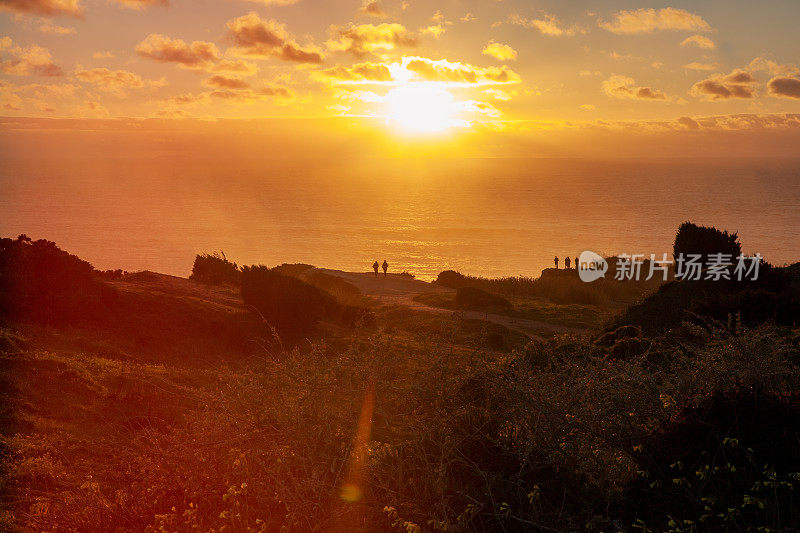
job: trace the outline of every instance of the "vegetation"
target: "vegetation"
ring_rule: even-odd
[[[456,302],[459,307],[463,309],[478,310],[507,309],[512,307],[510,302],[504,297],[492,294],[476,287],[460,287],[456,293]]]
[[[508,297],[544,298],[558,304],[576,304],[602,306],[630,304],[658,287],[663,281],[657,278],[639,281],[617,281],[613,279],[601,279],[591,283],[584,283],[579,279],[576,270],[557,269],[546,269],[540,278],[510,277],[491,279],[466,275],[451,270],[440,272],[435,283],[455,290],[466,287],[478,288],[484,291]],[[642,267],[644,274],[648,272],[649,262],[645,262]],[[612,263],[610,270],[614,268]]]
[[[351,328],[359,324],[372,324],[374,320],[367,310],[353,306],[341,304],[330,294],[293,276],[286,275],[262,265],[243,267],[241,271],[241,295],[244,303],[254,307],[269,326],[275,328],[275,332],[280,337],[293,342],[310,333],[319,321],[325,320]]]
[[[198,254],[195,259],[190,279],[201,282],[215,285],[228,284],[234,286],[238,286],[240,282],[240,270],[236,263],[228,261],[223,252],[215,253],[209,254]]]
[[[0,330],[0,529],[43,531],[304,531],[327,530],[358,531],[791,531],[800,528],[800,341],[794,309],[779,303],[798,288],[798,266],[772,270],[760,283],[737,290],[723,285],[666,284],[641,307],[634,307],[599,336],[565,335],[542,340],[528,339],[499,325],[389,305],[373,307],[374,328],[351,327],[363,318],[321,289],[295,276],[261,266],[241,269],[241,301],[236,290],[147,272],[116,279],[77,276],[114,293],[97,317],[70,325],[44,323],[14,314]],[[298,342],[269,343],[261,314],[282,338],[294,336]],[[46,247],[52,255],[73,265],[71,257]],[[755,302],[760,310],[744,316],[745,306]],[[486,293],[466,291],[482,303]]]
[[[676,258],[682,255],[699,254],[704,262],[713,254],[729,254],[733,259],[741,254],[741,245],[738,241],[737,233],[730,234],[726,231],[720,230],[714,227],[699,226],[689,222],[684,222],[679,227],[673,244],[673,254]]]

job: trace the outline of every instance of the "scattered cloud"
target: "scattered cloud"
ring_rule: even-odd
[[[249,14],[239,17],[228,22],[229,35],[237,47],[234,52],[238,54],[250,57],[267,58],[272,57],[291,62],[317,64],[322,62],[322,54],[312,47],[300,47],[288,31],[285,25],[274,20],[262,20],[256,12],[250,12]]]
[[[365,62],[353,65],[348,67],[339,65],[326,69],[314,72],[313,77],[320,81],[325,81],[351,83],[364,82],[390,82],[393,78],[392,72],[388,66],[380,63]]]
[[[268,6],[286,6],[293,5],[299,2],[301,0],[249,0],[249,1],[263,5]]]
[[[586,33],[585,29],[575,25],[567,27],[562,24],[557,17],[550,15],[544,15],[543,18],[535,19],[529,19],[513,13],[509,18],[510,23],[539,30],[542,34],[550,36],[573,36],[579,33]]]
[[[477,17],[470,12],[469,12],[459,19],[463,22],[470,22],[478,19],[477,18]]]
[[[249,83],[239,78],[229,77],[221,75],[214,75],[207,79],[204,83],[206,86],[221,89],[232,89],[236,90],[241,89],[246,89],[252,87]]]
[[[753,59],[749,64],[747,68],[748,71],[765,71],[774,76],[790,76],[800,74],[800,69],[793,65],[781,64],[762,56],[760,56]]]
[[[727,75],[716,75],[701,81],[694,84],[691,90],[691,94],[709,101],[727,100],[732,98],[749,99],[753,98],[756,94],[755,84],[757,84],[757,80],[748,72],[740,69],[736,69]]]
[[[145,80],[139,75],[129,71],[123,70],[112,70],[104,67],[89,69],[84,69],[80,67],[75,72],[75,77],[80,81],[91,84],[103,91],[108,92],[120,97],[125,97],[127,89],[140,89],[146,87],[160,87],[166,85],[165,80]]]
[[[516,60],[518,56],[518,52],[508,45],[499,43],[492,40],[482,49],[482,54],[492,57],[500,61]]]
[[[719,63],[709,63],[691,62],[682,66],[682,68],[686,70],[703,71],[713,71],[719,69]]]
[[[3,10],[26,14],[30,14],[42,16],[65,16],[82,17],[83,13],[79,0],[0,0],[0,10]]]
[[[35,75],[51,77],[64,76],[63,70],[53,62],[50,52],[46,49],[37,45],[32,45],[24,48],[14,44],[11,38],[4,37],[0,39],[0,72],[7,74],[21,76]]]
[[[400,23],[383,23],[376,25],[370,24],[352,25],[342,28],[332,28],[333,38],[326,43],[329,50],[347,52],[357,57],[363,57],[370,54],[391,51],[399,47],[415,47],[418,43],[417,36]]]
[[[70,35],[76,33],[76,29],[72,27],[67,27],[56,25],[49,21],[45,21],[39,26],[39,30],[43,33],[54,35]]]
[[[266,100],[272,100],[278,103],[287,103],[295,98],[294,93],[289,89],[285,87],[276,85],[270,85],[257,89],[247,88],[242,90],[230,89],[221,89],[212,91],[208,93],[210,97],[229,101],[242,104],[250,104]]]
[[[169,0],[114,0],[119,4],[127,8],[135,10],[143,10],[149,7],[154,6],[165,6],[169,5]]]
[[[800,80],[796,77],[774,77],[767,83],[768,93],[772,96],[796,99],[800,99]]]
[[[616,13],[611,22],[597,21],[600,27],[617,34],[634,34],[653,33],[659,31],[708,31],[712,28],[702,17],[682,9],[668,7],[660,9],[642,8],[634,10],[624,10]]]
[[[135,50],[138,55],[161,62],[176,63],[188,68],[204,68],[220,59],[219,49],[212,43],[204,41],[195,41],[189,44],[180,39],[173,39],[160,34],[150,34],[136,46]]]
[[[709,38],[699,34],[695,34],[683,40],[680,44],[681,47],[694,46],[704,49],[716,49],[716,44]]]
[[[668,99],[662,91],[645,86],[636,86],[633,78],[621,75],[614,75],[602,82],[601,86],[605,94],[611,97],[623,99],[658,100],[664,101]]]
[[[95,59],[102,59],[113,58],[114,54],[112,52],[108,51],[104,51],[102,52],[95,52],[92,57]]]
[[[505,66],[499,67],[478,67],[470,64],[443,60],[433,60],[421,57],[403,57],[403,66],[406,70],[413,73],[422,81],[446,82],[470,85],[504,84],[517,83],[521,81],[519,75]]]
[[[360,12],[366,15],[378,18],[385,18],[387,15],[385,11],[382,8],[379,2],[375,0],[365,0],[364,4],[361,9]]]
[[[676,121],[687,129],[692,130],[700,130],[700,124],[692,118],[687,116],[682,116]]]

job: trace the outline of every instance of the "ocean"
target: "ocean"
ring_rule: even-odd
[[[485,159],[463,160],[400,159],[345,162],[275,160],[254,158],[246,160],[163,159],[7,159],[0,161],[0,235],[13,238],[20,234],[51,240],[101,269],[150,270],[187,277],[196,253],[220,251],[239,264],[305,263],[350,271],[369,271],[374,260],[390,262],[390,272],[408,272],[428,281],[447,268],[482,276],[539,275],[542,269],[553,265],[553,257],[575,257],[584,249],[606,254],[669,254],[677,226],[685,220],[738,232],[745,253],[758,253],[777,266],[800,260],[800,159],[768,160],[741,159],[651,160]]]

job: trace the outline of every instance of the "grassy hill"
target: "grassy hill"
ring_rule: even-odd
[[[800,525],[800,419],[800,332],[795,325],[766,318],[738,324],[715,320],[680,322],[678,329],[649,332],[633,323],[600,339],[568,334],[534,342],[496,324],[416,311],[404,306],[374,304],[374,327],[353,327],[322,320],[292,347],[269,344],[270,329],[241,299],[237,288],[145,272],[118,276],[91,275],[88,298],[72,292],[68,278],[56,295],[21,291],[31,311],[42,299],[65,298],[72,316],[33,313],[4,315],[0,329],[0,529],[40,531],[211,531],[425,531],[636,530],[792,530]],[[347,292],[340,283],[322,277],[317,282]]]

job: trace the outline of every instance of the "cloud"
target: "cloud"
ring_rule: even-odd
[[[393,78],[392,73],[388,66],[380,63],[364,62],[347,67],[339,65],[313,73],[313,77],[321,81],[341,82],[346,83],[369,82],[390,82]]]
[[[420,29],[420,33],[428,35],[432,35],[433,37],[438,39],[441,35],[445,33],[447,29],[444,24],[438,24],[432,25]]]
[[[715,75],[711,77],[694,84],[691,90],[691,94],[709,101],[727,100],[732,98],[749,99],[753,98],[756,94],[755,84],[758,82],[749,72],[739,69],[734,69],[729,75]]]
[[[677,119],[677,122],[682,125],[686,128],[692,130],[696,130],[700,129],[700,124],[689,116],[684,116]]]
[[[169,0],[114,0],[118,3],[130,9],[138,10],[142,10],[152,6],[165,6],[169,5]]]
[[[180,39],[172,39],[160,34],[150,34],[136,46],[135,50],[138,55],[161,62],[177,63],[188,68],[204,68],[220,59],[219,49],[212,43],[204,41],[195,41],[189,44]]]
[[[585,29],[575,25],[568,27],[562,25],[558,18],[552,15],[544,15],[544,17],[539,19],[528,19],[517,14],[513,14],[509,17],[509,21],[514,24],[539,30],[542,34],[550,36],[573,36],[579,33],[586,33]]]
[[[267,6],[272,6],[270,5],[279,6],[286,6],[293,5],[299,2],[301,0],[249,0],[249,1]]]
[[[516,60],[518,56],[518,52],[508,45],[498,43],[492,40],[486,46],[482,51],[482,54],[492,57],[500,61]]]
[[[775,77],[770,80],[767,85],[768,91],[771,96],[798,99],[800,99],[800,79],[793,77]]]
[[[471,12],[467,12],[460,20],[463,22],[470,22],[478,19],[477,18],[477,17],[472,14]]]
[[[357,57],[361,57],[378,52],[384,52],[393,50],[399,47],[415,47],[418,42],[416,35],[400,23],[383,23],[378,25],[369,24],[353,25],[342,28],[331,28],[336,38],[329,40],[326,44],[331,51],[347,51]]]
[[[12,11],[17,13],[32,14],[42,16],[65,16],[82,17],[83,13],[80,4],[80,0],[0,0],[0,10]]]
[[[250,104],[271,99],[280,103],[286,103],[295,97],[293,92],[287,88],[282,86],[273,85],[257,89],[248,88],[243,90],[227,89],[216,90],[208,93],[210,97],[243,104]]]
[[[781,64],[761,56],[752,59],[747,68],[748,71],[765,71],[774,76],[792,76],[800,73],[800,69],[792,65]]]
[[[366,0],[360,11],[365,15],[372,16],[378,18],[385,18],[387,15],[380,5],[378,1],[372,0]]]
[[[250,88],[252,86],[247,82],[238,78],[228,77],[220,75],[214,75],[207,79],[204,83],[206,86],[223,89],[235,89],[233,90]]]
[[[54,63],[48,50],[37,45],[33,45],[23,48],[14,44],[11,38],[4,37],[0,39],[0,72],[7,74],[20,76],[35,75],[51,77],[64,76],[64,71]],[[5,55],[11,56],[8,59],[4,58]]]
[[[68,35],[76,33],[76,29],[71,27],[65,27],[56,25],[49,21],[45,21],[39,26],[39,30],[43,33],[54,35]]]
[[[504,66],[500,67],[479,67],[465,63],[455,62],[450,62],[446,60],[433,60],[421,57],[403,57],[403,67],[424,81],[445,82],[470,85],[505,84],[519,83],[521,80],[518,74]]]
[[[712,28],[702,17],[682,9],[673,8],[651,9],[641,8],[634,10],[624,10],[615,14],[612,22],[598,21],[599,26],[613,33],[620,34],[634,34],[653,33],[659,31],[708,31]]]
[[[113,52],[107,51],[103,51],[105,52],[95,52],[92,57],[95,59],[100,59],[113,58],[114,56]]]
[[[603,90],[608,96],[621,99],[659,100],[664,101],[668,99],[662,91],[644,86],[636,86],[633,78],[626,76],[618,75],[614,75],[602,82],[601,86]]]
[[[709,38],[698,34],[695,34],[683,40],[680,44],[681,48],[682,47],[693,45],[703,49],[715,49],[716,47],[715,43]]]
[[[157,81],[149,80],[145,80],[139,75],[129,71],[123,70],[113,70],[103,67],[91,69],[83,69],[80,67],[75,73],[75,77],[80,81],[91,84],[103,91],[108,92],[120,97],[124,97],[127,89],[140,89],[146,87],[160,87],[167,84],[163,79]]]
[[[322,62],[322,55],[315,49],[308,47],[304,48],[296,43],[284,24],[273,20],[262,20],[256,12],[250,12],[249,14],[230,20],[227,24],[229,35],[237,46],[234,52],[244,56],[264,58],[273,57],[286,61],[317,64]]]
[[[684,64],[682,68],[687,70],[704,71],[713,71],[718,69],[719,65],[716,63],[710,63],[690,62],[692,63]]]

